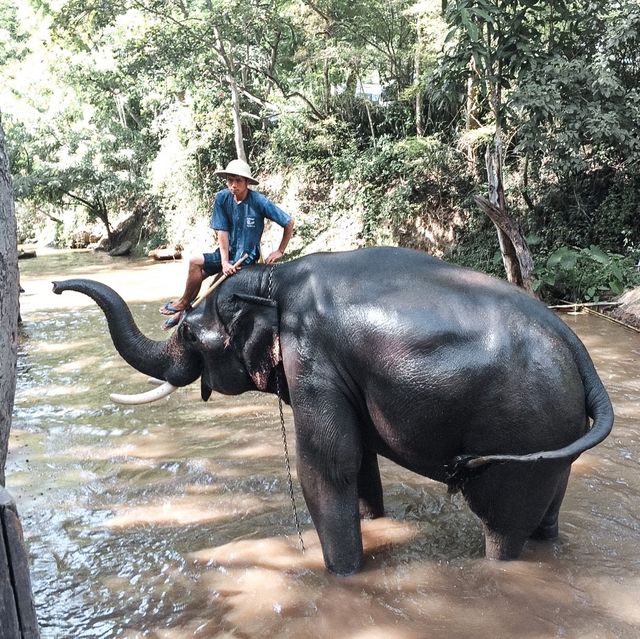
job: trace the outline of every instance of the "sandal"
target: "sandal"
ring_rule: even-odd
[[[178,311],[162,323],[162,330],[168,330],[174,327],[179,323],[182,316],[182,312]]]
[[[173,315],[180,312],[185,309],[177,308],[172,302],[168,302],[158,310],[162,315]]]

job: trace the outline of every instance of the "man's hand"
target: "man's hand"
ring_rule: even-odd
[[[222,264],[222,271],[225,276],[229,276],[235,274],[239,269],[239,267],[237,267],[232,263],[229,261],[224,261]]]
[[[277,250],[273,252],[265,259],[266,264],[272,264],[276,262],[283,257],[284,253],[281,250]]]

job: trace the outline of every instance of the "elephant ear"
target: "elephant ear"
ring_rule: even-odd
[[[240,355],[254,383],[259,390],[266,391],[269,377],[279,360],[279,320],[278,307],[275,301],[260,297],[237,293],[233,297],[236,308],[229,329],[233,346]]]

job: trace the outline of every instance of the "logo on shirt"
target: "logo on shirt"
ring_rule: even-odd
[[[246,226],[249,228],[254,228],[256,223],[256,222],[255,218],[251,217],[247,217],[246,220]]]

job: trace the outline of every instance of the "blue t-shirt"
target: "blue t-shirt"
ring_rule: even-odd
[[[284,227],[291,221],[291,217],[274,204],[265,196],[255,191],[249,190],[246,198],[239,204],[235,202],[233,195],[229,189],[224,189],[216,194],[211,217],[210,227],[217,231],[226,231],[229,235],[229,260],[234,263],[244,253],[248,255],[247,263],[255,262],[260,256],[260,243],[264,228],[264,219],[267,218]]]

